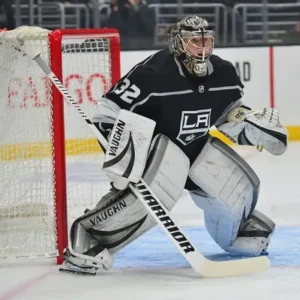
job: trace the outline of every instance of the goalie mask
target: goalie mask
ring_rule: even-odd
[[[170,52],[182,62],[190,73],[197,76],[206,76],[207,72],[207,62],[211,55],[214,47],[214,31],[209,29],[207,20],[203,18],[193,15],[183,18],[173,26],[169,32],[168,39],[169,37],[169,46]]]

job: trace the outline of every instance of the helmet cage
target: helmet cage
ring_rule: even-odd
[[[203,76],[206,71],[206,63],[212,54],[214,47],[214,40],[215,38],[214,31],[208,28],[208,22],[204,19],[197,16],[191,16],[184,18],[180,21],[170,30],[169,35],[169,48],[171,53],[175,55],[179,60],[181,60],[189,71],[191,73],[197,76]],[[197,41],[197,36],[202,38]],[[200,44],[202,40],[202,45]]]
[[[179,39],[178,45],[180,49],[181,55],[184,54],[189,57],[197,63],[202,63],[208,60],[211,55],[213,51],[214,45],[214,33],[212,30],[200,31],[188,31],[182,30],[180,34],[176,37]],[[200,45],[199,41],[195,42],[195,40],[200,36]]]

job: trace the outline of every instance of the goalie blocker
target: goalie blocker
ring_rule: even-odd
[[[60,270],[65,271],[84,274],[95,274],[98,268],[111,269],[113,262],[113,255],[119,250],[123,248],[135,239],[156,225],[155,221],[136,197],[128,188],[122,191],[112,188],[110,192],[102,198],[94,209],[87,212],[81,217],[74,222],[71,228],[69,249],[65,250],[65,260]],[[179,243],[185,252],[194,251],[193,247],[188,243],[184,235],[178,232],[178,229],[169,218],[164,216],[164,209],[170,211],[181,196],[189,171],[189,160],[185,154],[173,143],[165,135],[158,135],[153,141],[143,177],[145,181],[164,206],[164,208],[160,207],[153,198],[143,191],[143,186],[138,184],[137,188],[146,200],[151,203],[152,209],[159,218],[164,222],[165,226],[168,230]]]
[[[111,180],[112,179],[114,187],[119,190],[124,190],[130,182],[135,183],[139,182],[145,169],[146,161],[155,126],[155,122],[153,120],[126,110],[121,109],[118,114],[109,138],[109,146],[106,152],[103,167],[103,169]]]

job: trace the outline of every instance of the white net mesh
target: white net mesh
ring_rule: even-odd
[[[66,126],[65,134],[68,141],[66,144],[67,162],[68,199],[72,199],[73,209],[68,216],[75,218],[82,214],[85,208],[89,208],[95,206],[95,199],[99,200],[103,194],[103,190],[108,191],[107,179],[99,167],[103,154],[99,149],[98,143],[83,119],[81,119],[70,105],[66,104],[65,111],[66,121],[74,126]],[[104,91],[108,89],[111,85],[111,77],[109,39],[86,38],[78,37],[76,39],[67,37],[63,39],[63,61],[64,79],[65,85],[90,118],[93,114],[96,100],[100,98]],[[85,193],[88,189],[89,194]]]
[[[56,218],[55,195],[52,156],[53,143],[52,114],[52,104],[56,101],[52,98],[51,85],[37,65],[28,57],[21,54],[17,47],[33,52],[38,51],[47,62],[49,58],[48,31],[37,28],[26,27],[15,31],[0,33],[0,258],[56,256],[57,252],[55,224]],[[67,181],[68,220],[69,224],[83,213],[84,209],[93,207],[108,190],[109,186],[107,179],[101,171],[101,164],[103,155],[97,142],[83,121],[69,105],[65,102],[65,138]],[[63,75],[65,85],[90,118],[95,107],[95,102],[111,84],[110,40],[100,35],[79,34],[63,35],[62,47]]]

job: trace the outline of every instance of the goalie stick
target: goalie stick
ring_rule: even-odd
[[[200,276],[207,277],[219,277],[236,276],[261,271],[268,269],[270,265],[269,259],[265,256],[225,261],[212,261],[204,257],[191,243],[182,231],[171,218],[168,212],[143,179],[142,179],[136,184],[129,184],[129,187],[151,215],[167,234],[186,260],[188,261],[191,266]],[[76,102],[65,87],[55,75],[39,53],[31,57],[43,71],[63,96],[77,111],[80,116],[84,119],[97,138],[104,149],[108,148],[108,142]],[[23,54],[28,55],[28,54],[21,50]]]

